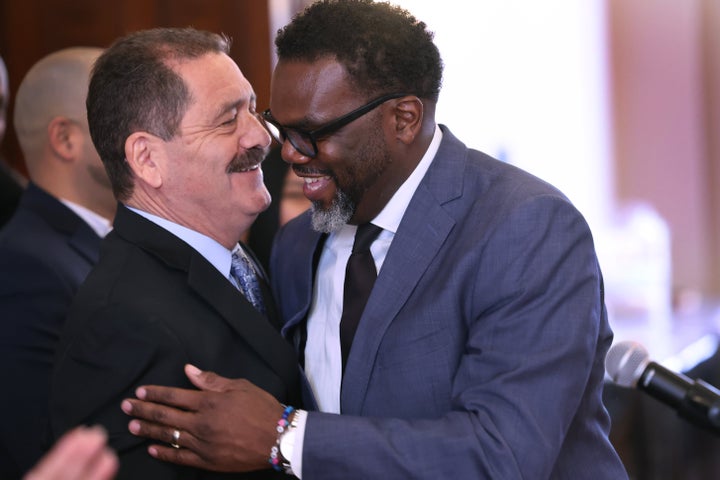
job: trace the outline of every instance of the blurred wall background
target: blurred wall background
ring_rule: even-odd
[[[9,120],[12,119],[12,105],[17,87],[30,66],[49,52],[71,46],[88,46],[107,47],[116,38],[129,32],[141,29],[165,26],[183,27],[188,26],[224,33],[233,40],[231,54],[253,86],[258,98],[258,109],[268,104],[271,67],[269,14],[266,0],[124,0],[108,1],[86,0],[0,0],[0,52],[9,70],[11,97]],[[9,129],[2,150],[3,156],[15,167],[24,172],[23,161],[10,120]]]
[[[532,0],[445,0],[441,9],[436,1],[398,0],[436,30],[448,74],[441,98],[441,119],[465,140],[482,142],[480,147],[561,187],[586,215],[597,238],[603,268],[609,276],[631,276],[636,267],[626,262],[629,254],[648,252],[641,240],[616,235],[615,225],[626,220],[628,204],[633,215],[647,213],[659,222],[660,228],[647,228],[648,221],[638,227],[649,240],[667,238],[668,263],[645,277],[668,275],[661,285],[676,308],[692,308],[699,300],[720,297],[720,113],[720,3],[716,0],[549,0],[543,3]],[[117,0],[109,3],[92,0],[0,0],[0,51],[10,71],[11,97],[29,66],[48,52],[72,45],[107,46],[114,38],[133,30],[158,26],[191,26],[227,33],[233,40],[233,56],[256,89],[259,110],[267,106],[273,56],[271,42],[275,32],[308,0]],[[11,125],[0,153],[18,170],[25,170]],[[501,107],[488,108],[487,99],[496,96],[512,102],[511,116],[498,117]],[[514,143],[513,131],[552,132],[535,137],[535,143]],[[571,129],[552,121],[564,117],[570,126],[574,115],[586,119]],[[457,84],[453,78],[465,76],[471,84]],[[461,125],[472,128],[471,137],[461,132]],[[572,155],[559,159],[570,144]],[[457,39],[447,32],[456,25]],[[475,14],[463,12],[475,4]]]

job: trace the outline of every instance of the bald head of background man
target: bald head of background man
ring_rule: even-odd
[[[45,57],[32,67],[21,82],[16,95],[14,114],[14,125],[31,181],[52,195],[81,205],[108,219],[114,216],[116,204],[107,175],[89,134],[85,103],[91,66],[102,51],[98,48],[76,47],[58,51]]]
[[[29,70],[20,84],[15,99],[14,124],[25,159],[30,181],[12,218],[0,231],[0,363],[12,366],[0,370],[0,385],[6,386],[0,398],[0,409],[7,413],[0,425],[0,479],[18,478],[34,464],[48,445],[45,439],[50,377],[58,341],[69,307],[78,287],[98,260],[101,240],[110,230],[116,204],[107,176],[89,135],[85,105],[90,73],[95,60],[103,50],[96,48],[67,48],[44,57]]]

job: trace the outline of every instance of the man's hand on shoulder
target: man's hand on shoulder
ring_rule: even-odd
[[[122,411],[135,418],[129,422],[129,431],[135,435],[148,438],[165,443],[152,445],[147,449],[153,457],[170,462],[210,470],[228,472],[242,472],[269,468],[268,458],[277,436],[276,425],[283,412],[283,406],[272,396],[245,379],[228,379],[211,372],[204,372],[191,365],[186,365],[185,374],[200,391],[170,387],[154,386],[141,386],[136,391],[137,399],[127,399],[122,402]]]

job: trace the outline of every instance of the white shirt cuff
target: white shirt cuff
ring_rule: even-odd
[[[302,478],[302,458],[304,438],[307,416],[307,411],[301,410],[296,410],[294,421],[296,428],[289,429],[282,437],[280,446],[280,450],[283,457],[289,461],[293,475],[300,479]]]

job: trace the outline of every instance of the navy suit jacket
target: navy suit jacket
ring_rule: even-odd
[[[243,475],[226,475],[196,470],[153,459],[146,451],[150,441],[131,435],[127,428],[130,419],[120,409],[121,400],[134,396],[135,389],[141,385],[154,384],[193,388],[183,373],[183,365],[189,363],[231,378],[245,378],[267,391],[283,403],[297,405],[300,397],[299,370],[292,346],[279,334],[279,325],[268,286],[263,284],[268,317],[260,314],[230,282],[195,249],[168,231],[121,205],[116,215],[113,230],[103,242],[100,260],[80,289],[73,303],[60,343],[51,385],[50,412],[52,435],[54,439],[78,424],[102,424],[108,431],[110,445],[119,453],[120,467],[117,479],[138,479],[281,478],[285,475],[269,470]]]
[[[98,258],[101,239],[80,217],[54,197],[31,183],[24,192],[16,213],[0,232],[0,352],[0,383],[3,387],[3,393],[0,397],[0,411],[6,412],[0,424],[0,478],[17,478],[34,464],[41,454],[45,444],[42,433],[46,430],[50,374],[59,335],[74,294]]]
[[[589,227],[571,203],[552,186],[516,168],[469,149],[442,126],[444,136],[438,152],[411,201],[395,235],[360,322],[348,360],[341,392],[341,416],[310,411],[304,439],[303,477],[317,479],[418,478],[495,479],[620,479],[628,477],[608,438],[610,420],[601,400],[605,354],[613,339],[605,311],[602,280]],[[322,236],[311,230],[308,212],[290,223],[277,236],[271,263],[273,285],[286,322],[282,331],[301,348],[305,320],[311,303],[315,253]]]

